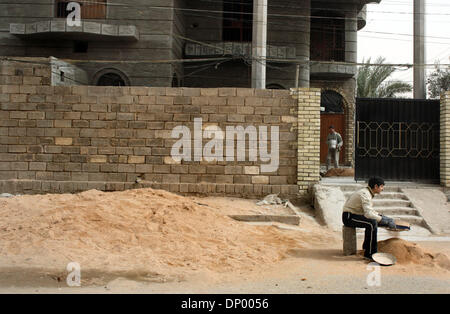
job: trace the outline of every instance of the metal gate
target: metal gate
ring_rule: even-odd
[[[433,182],[439,182],[440,170],[439,156],[440,144],[440,102],[435,100],[391,99],[366,99],[360,98],[356,100],[355,157],[355,180],[365,180],[372,176],[380,176],[387,180],[400,181]]]

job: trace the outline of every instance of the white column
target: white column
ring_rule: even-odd
[[[425,0],[414,0],[414,64],[417,66],[414,66],[414,98],[419,99],[426,99],[425,67],[423,65],[425,61]]]
[[[253,28],[252,51],[252,88],[261,89],[266,89],[266,63],[265,59],[267,55],[267,0],[254,0],[253,17]]]

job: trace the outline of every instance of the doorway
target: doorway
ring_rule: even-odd
[[[326,141],[327,137],[329,133],[329,127],[332,125],[336,131],[336,132],[340,134],[343,140],[345,140],[345,119],[344,100],[342,96],[338,93],[331,90],[327,90],[321,93],[321,115],[320,156],[320,163],[325,165],[328,152],[328,147]],[[344,163],[345,149],[345,143],[340,152],[339,161],[340,165]]]

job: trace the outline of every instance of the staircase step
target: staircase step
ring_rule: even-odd
[[[322,185],[329,186],[335,186],[340,187],[341,191],[346,192],[353,192],[365,187],[366,187],[366,185],[350,184],[332,184],[328,183]],[[395,186],[386,186],[383,191],[382,194],[388,192],[392,192],[401,193],[401,191],[399,187]]]
[[[375,201],[378,200],[408,200],[407,196],[404,194],[400,192],[382,192],[382,193],[375,196],[373,200]],[[344,196],[348,199],[355,191],[343,191]]]
[[[408,200],[407,196],[404,193],[400,192],[387,192],[383,191],[382,193],[375,196],[374,199],[374,200],[379,199],[397,199]]]
[[[418,216],[418,212],[415,208],[411,207],[401,207],[395,206],[397,207],[386,207],[376,208],[376,211],[380,214],[382,214],[390,217],[394,215],[407,215]]]
[[[409,207],[412,205],[410,201],[409,200],[393,199],[373,199],[373,203],[374,207]]]
[[[388,217],[395,219],[393,220],[401,220],[409,223],[412,225],[418,225],[420,226],[424,224],[424,220],[423,217],[414,215],[403,215],[395,214]]]

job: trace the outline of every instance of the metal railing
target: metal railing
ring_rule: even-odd
[[[326,47],[322,49],[311,49],[311,54],[310,59],[313,61],[334,61],[338,62],[345,61],[345,49],[343,48],[338,48]]]

